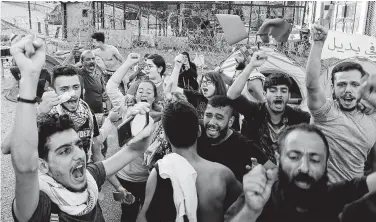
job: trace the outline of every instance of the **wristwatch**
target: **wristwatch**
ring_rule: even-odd
[[[20,102],[32,104],[35,104],[37,101],[37,97],[36,97],[32,100],[30,100],[22,98],[18,95],[17,97],[17,101]]]

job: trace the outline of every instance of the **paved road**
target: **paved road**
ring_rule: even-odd
[[[13,221],[11,211],[11,203],[14,197],[15,193],[15,178],[12,166],[10,155],[5,155],[1,154],[1,217],[0,221],[4,222],[8,222]],[[10,130],[13,124],[15,115],[16,103],[8,101],[4,96],[15,83],[14,77],[10,74],[9,69],[4,69],[5,77],[0,79],[1,83],[1,138],[4,138],[5,136]],[[113,189],[111,185],[107,182],[103,186],[102,192],[104,193],[104,200],[100,202],[106,221],[112,222],[113,221],[120,221],[120,213],[121,215],[120,205],[112,199],[112,193]],[[115,151],[116,141],[113,137],[110,139],[109,154],[107,155],[112,155]]]

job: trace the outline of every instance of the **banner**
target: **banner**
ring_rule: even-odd
[[[367,58],[372,61],[376,61],[376,38],[370,36],[349,34],[341,32],[333,31],[329,31],[328,36],[325,42],[322,55],[322,59],[334,58],[345,59],[353,57],[363,57]]]

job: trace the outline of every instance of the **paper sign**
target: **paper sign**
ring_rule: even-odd
[[[329,31],[328,36],[325,42],[321,58],[324,59],[332,58],[345,59],[355,57],[363,57],[367,58],[372,61],[376,61],[376,38],[370,36],[349,34],[335,31]]]
[[[216,16],[223,30],[225,38],[230,46],[239,42],[243,40],[248,37],[248,33],[243,23],[238,15],[220,14],[216,14]]]

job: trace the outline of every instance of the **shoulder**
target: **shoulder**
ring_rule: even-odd
[[[291,117],[295,119],[296,119],[303,120],[301,121],[308,120],[309,122],[310,117],[310,113],[302,110],[301,109],[296,107],[292,107],[288,105],[286,107],[286,111],[288,111],[290,116]]]
[[[52,207],[52,203],[50,199],[47,194],[41,191],[39,193],[39,200],[38,205],[29,221],[32,222],[49,221],[50,217],[51,217]],[[12,215],[15,222],[17,222],[19,221],[16,216],[15,209],[14,210],[15,202],[17,200],[14,200],[12,204]]]
[[[87,169],[89,172],[93,177],[96,182],[98,187],[101,187],[105,181],[106,179],[106,172],[104,166],[102,162],[98,162],[94,163],[90,163],[87,165]]]

